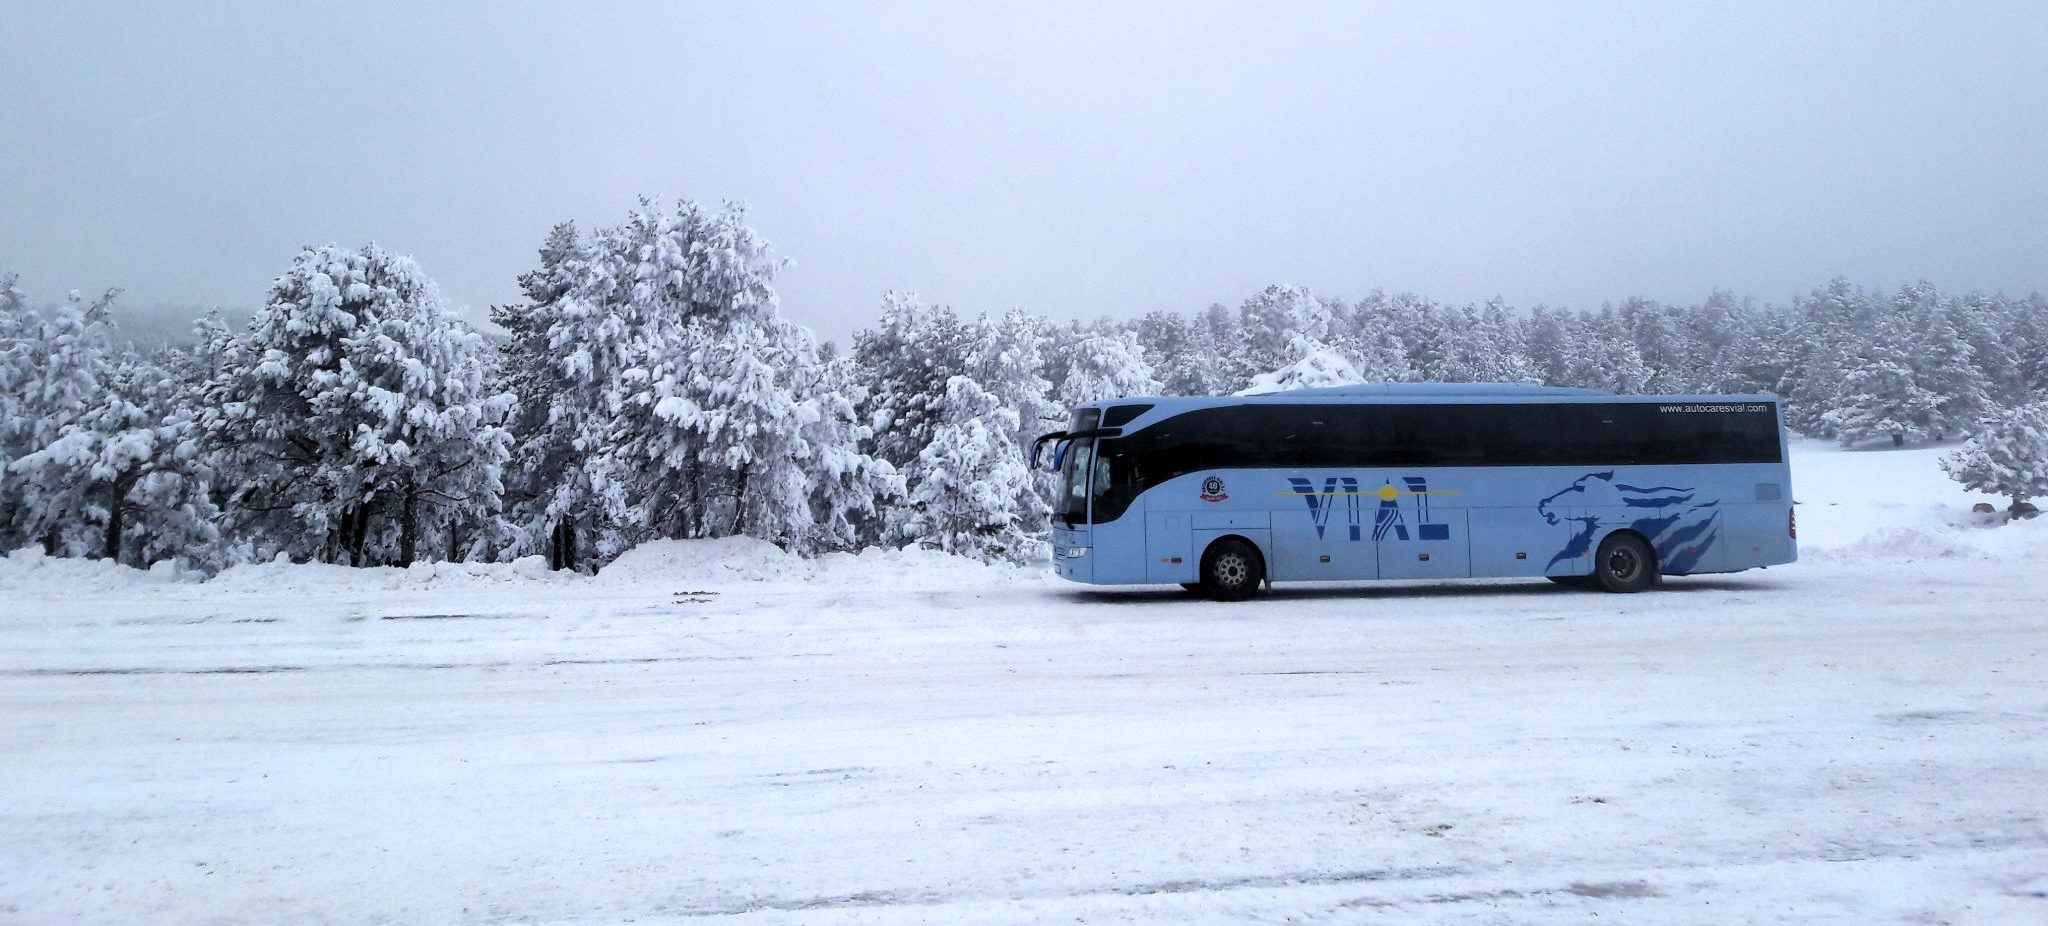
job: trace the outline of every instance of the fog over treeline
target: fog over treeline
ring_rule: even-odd
[[[1405,292],[1336,299],[1281,282],[1218,304],[1132,318],[1060,322],[1025,311],[968,315],[900,291],[877,295],[873,318],[842,348],[787,320],[774,282],[784,266],[739,207],[645,201],[618,223],[585,229],[565,222],[543,235],[517,301],[491,308],[492,337],[448,309],[424,267],[379,246],[305,248],[275,280],[261,308],[244,320],[209,313],[182,343],[163,345],[164,327],[120,323],[118,293],[39,302],[6,273],[0,287],[0,546],[202,570],[275,557],[364,565],[543,557],[555,568],[592,570],[647,539],[753,536],[805,553],[913,543],[993,561],[1042,556],[1054,475],[1027,467],[1023,450],[1080,404],[1131,395],[1230,395],[1362,382],[1489,382],[1585,387],[1621,394],[1777,393],[1795,430],[1852,445],[1898,446],[1998,431],[2029,439],[2048,384],[2048,303],[2039,294],[1947,293],[1928,282],[1875,291],[1835,278],[1782,305],[1714,293],[1690,305],[1631,299],[1586,310],[1437,301]]]

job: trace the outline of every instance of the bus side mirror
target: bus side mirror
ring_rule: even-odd
[[[1066,432],[1052,432],[1038,437],[1032,443],[1027,452],[1027,468],[1034,470],[1040,469],[1039,462],[1042,449],[1046,443],[1057,441],[1053,457],[1052,468],[1058,470],[1067,442],[1063,439],[1067,437]]]

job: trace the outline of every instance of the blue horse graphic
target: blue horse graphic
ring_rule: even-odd
[[[1640,487],[1615,482],[1612,470],[1581,475],[1572,485],[1540,501],[1537,507],[1547,523],[1554,525],[1569,522],[1576,525],[1573,535],[1545,568],[1587,554],[1603,526],[1626,527],[1647,538],[1655,550],[1663,573],[1683,575],[1695,569],[1718,536],[1718,500],[1696,501],[1696,489],[1668,486]]]

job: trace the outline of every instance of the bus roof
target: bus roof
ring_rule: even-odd
[[[1604,396],[1612,393],[1589,388],[1555,387],[1515,383],[1368,383],[1300,389],[1260,394],[1261,397],[1342,397],[1347,396],[1370,397],[1431,397],[1496,396]]]
[[[1207,396],[1129,396],[1103,399],[1077,406],[1077,410],[1086,408],[1107,409],[1117,406],[1144,405],[1150,407],[1122,425],[1128,428],[1144,426],[1163,417],[1201,408],[1249,404],[1279,404],[1353,401],[1357,402],[1399,404],[1446,402],[1463,405],[1468,400],[1474,404],[1608,401],[1627,402],[1716,402],[1741,401],[1778,403],[1778,397],[1765,394],[1721,395],[1620,395],[1591,388],[1555,387],[1515,383],[1402,383],[1370,383],[1300,389],[1249,395]]]
[[[1611,393],[1590,388],[1555,387],[1515,383],[1380,382],[1297,389],[1255,394],[1209,396],[1125,396],[1090,402],[1078,407],[1103,407],[1136,403],[1163,403],[1186,406],[1207,406],[1248,402],[1353,398],[1369,400],[1431,400],[1473,398],[1494,399],[1576,397],[1616,397]]]

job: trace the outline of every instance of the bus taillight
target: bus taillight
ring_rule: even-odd
[[[1788,538],[1797,540],[1796,521],[1796,510],[1788,508]]]

